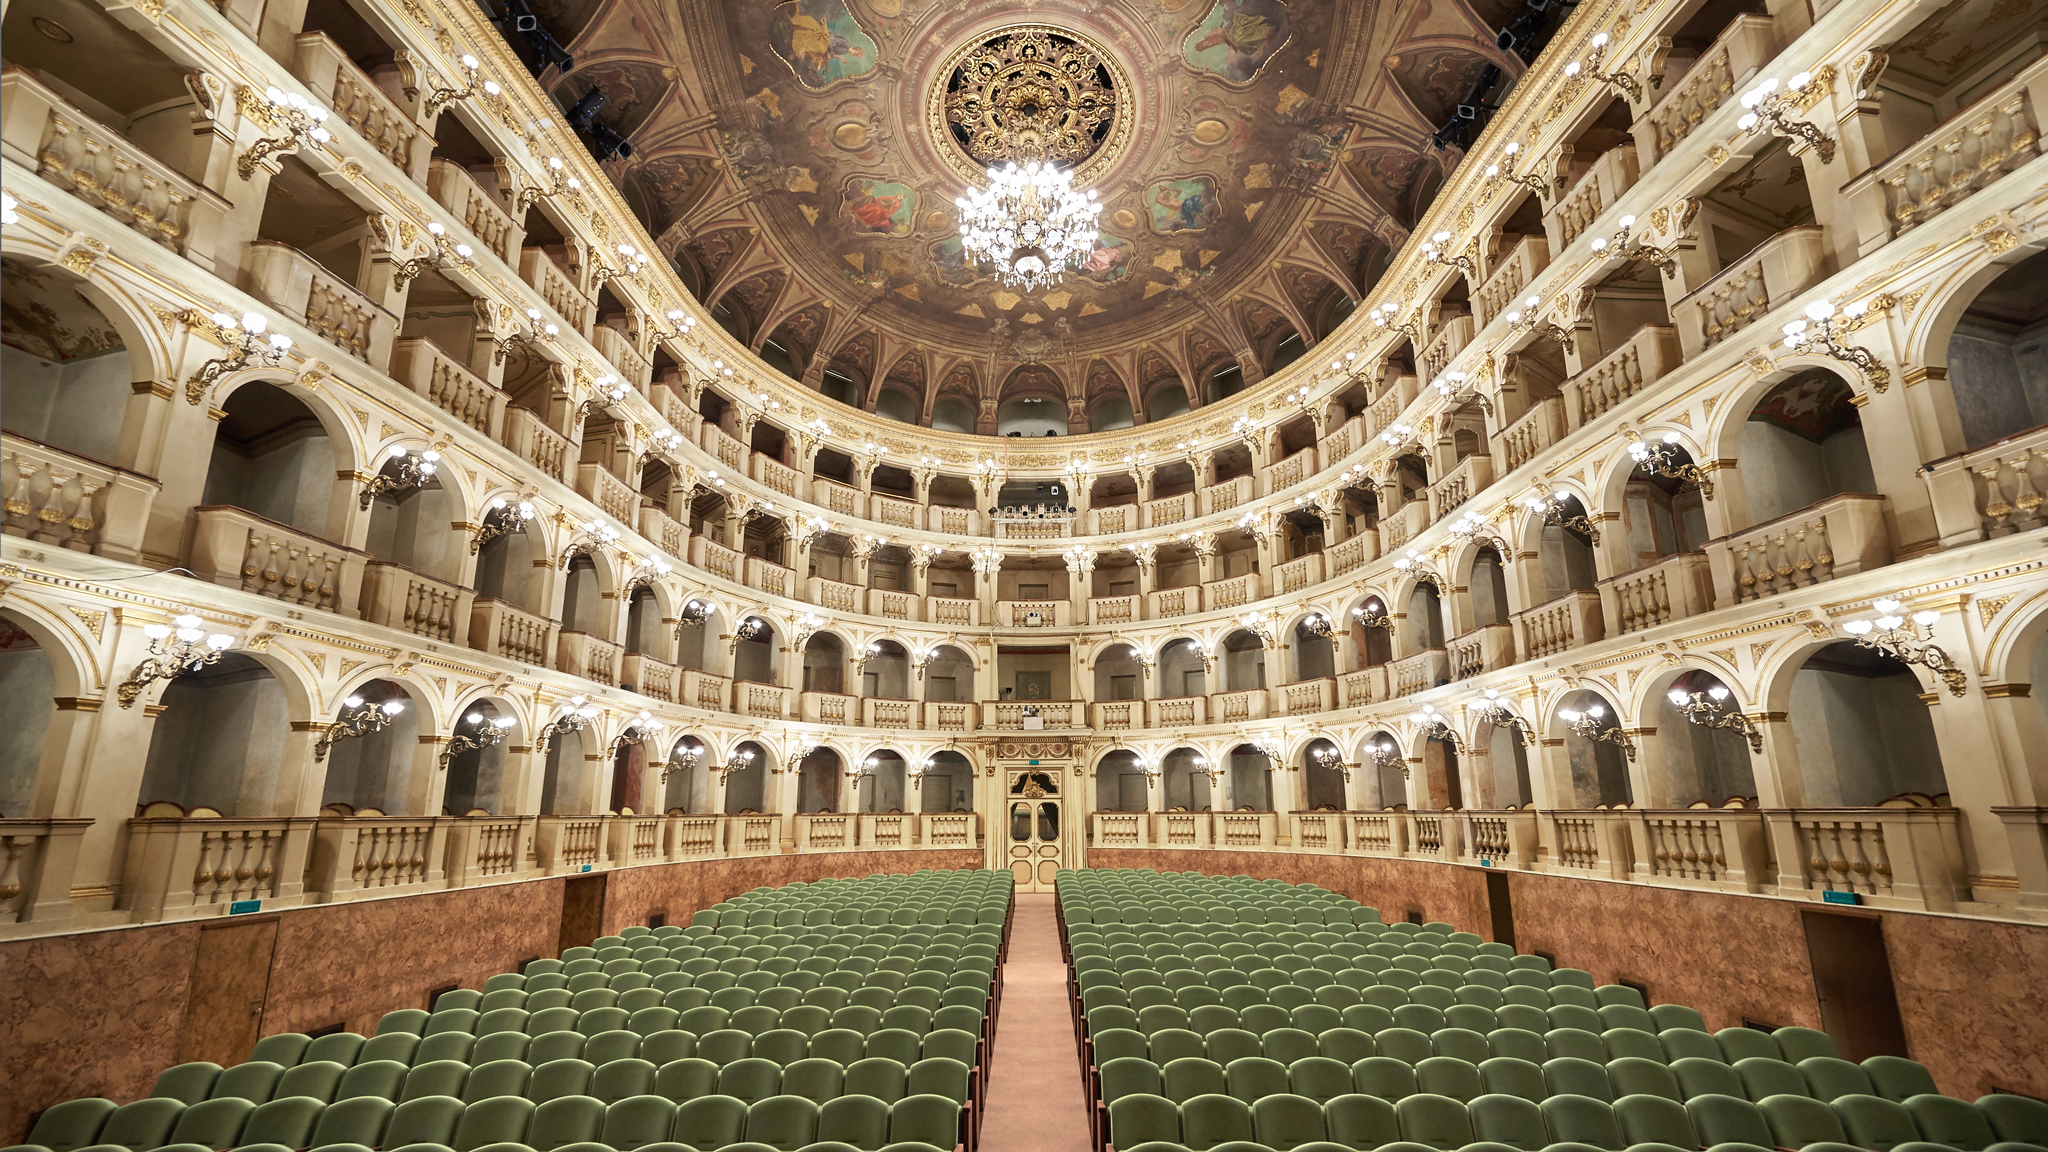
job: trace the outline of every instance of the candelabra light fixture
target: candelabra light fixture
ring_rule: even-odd
[[[696,325],[696,319],[679,309],[670,309],[664,314],[669,326],[666,334],[672,337],[681,338],[689,336]]]
[[[597,716],[601,715],[601,709],[589,703],[585,695],[572,696],[562,707],[559,715],[541,730],[540,748],[543,754],[550,751],[556,736],[589,728]]]
[[[1550,185],[1540,177],[1533,174],[1515,174],[1513,168],[1522,149],[1520,142],[1510,141],[1503,146],[1502,161],[1487,165],[1484,174],[1488,180],[1521,185],[1545,198],[1552,195]]]
[[[1015,164],[985,170],[990,187],[972,190],[953,201],[959,213],[961,242],[968,261],[992,264],[1000,283],[1029,292],[1060,283],[1067,266],[1080,267],[1095,247],[1100,206],[1094,191],[1083,192],[1072,187],[1072,173],[1035,160],[1020,168]]]
[[[1854,638],[1858,646],[1882,652],[1908,664],[1916,664],[1926,668],[1945,684],[1953,696],[1960,697],[1965,694],[1966,677],[1963,671],[1943,649],[1932,642],[1933,629],[1941,613],[1932,609],[1913,612],[1910,623],[1899,614],[1904,606],[1898,599],[1886,597],[1873,601],[1872,606],[1880,615],[1873,620],[1855,619],[1842,625]],[[1928,632],[1924,639],[1918,631],[1924,628]]]
[[[1476,266],[1470,257],[1460,252],[1455,252],[1446,247],[1454,239],[1451,231],[1437,231],[1422,249],[1422,257],[1430,263],[1448,267],[1455,267],[1469,275],[1476,274]]]
[[[1327,640],[1336,634],[1336,629],[1330,618],[1322,612],[1312,612],[1302,620],[1302,626],[1312,634]]]
[[[1220,789],[1228,768],[1222,763],[1210,761],[1204,754],[1197,752],[1192,757],[1190,764],[1190,772],[1201,772],[1209,778],[1212,792]],[[1215,806],[1216,797],[1211,796],[1211,807]]]
[[[849,765],[845,773],[856,792],[861,780],[875,777],[881,761],[879,756],[871,755],[863,761]]]
[[[589,554],[617,543],[621,539],[622,533],[597,517],[577,524],[575,532],[563,551],[563,564],[565,568],[575,556]]]
[[[518,198],[518,208],[523,211],[544,196],[579,196],[583,187],[579,178],[568,173],[559,157],[548,157],[546,169],[549,180],[547,185],[534,184],[522,190]]]
[[[615,248],[621,265],[615,269],[603,261],[597,262],[593,278],[596,285],[600,286],[610,278],[638,276],[651,261],[651,256],[628,243],[619,243]]]
[[[473,712],[464,717],[470,732],[454,734],[440,755],[438,761],[440,770],[446,770],[455,756],[467,751],[479,750],[501,744],[517,720],[513,717],[506,716],[486,718],[480,713]]]
[[[315,762],[322,762],[334,745],[345,739],[361,737],[382,730],[404,711],[405,703],[395,699],[378,704],[366,704],[360,696],[351,696],[342,701],[346,710],[337,722],[322,732],[314,747]]]
[[[436,221],[431,221],[425,226],[435,248],[433,255],[410,258],[399,263],[393,269],[394,287],[402,289],[424,272],[437,267],[467,268],[473,265],[473,250],[465,243],[456,242],[448,237],[445,226]]]
[[[624,583],[624,594],[629,596],[638,589],[651,586],[672,573],[673,567],[659,557],[651,557],[640,561],[633,566]]]
[[[1389,768],[1397,769],[1404,780],[1409,778],[1410,770],[1407,760],[1401,755],[1397,746],[1390,739],[1373,743],[1369,742],[1366,746],[1366,750],[1376,770],[1383,771]]]
[[[820,742],[815,734],[792,732],[788,733],[786,744],[788,749],[784,761],[784,767],[780,770],[780,774],[794,774],[798,772],[803,761],[819,748]]]
[[[1620,218],[1618,230],[1612,238],[1595,237],[1588,243],[1595,255],[1606,255],[1611,246],[1614,255],[1626,260],[1640,260],[1659,268],[1667,280],[1675,278],[1677,259],[1672,250],[1651,246],[1634,237],[1632,231],[1636,218],[1632,214]]]
[[[1568,504],[1576,499],[1571,493],[1562,488],[1549,495],[1540,495],[1526,500],[1526,506],[1545,523],[1585,535],[1593,545],[1599,543],[1599,530],[1597,525],[1585,514],[1573,515],[1568,514]]]
[[[1606,726],[1606,708],[1597,702],[1582,710],[1560,709],[1558,715],[1566,724],[1569,731],[1589,741],[1613,744],[1622,748],[1628,760],[1635,761],[1637,753],[1636,745],[1619,726]]]
[[[1232,435],[1249,444],[1253,443],[1260,429],[1260,425],[1248,416],[1239,416],[1233,420],[1230,429]]]
[[[269,107],[262,113],[269,124],[281,130],[281,134],[258,139],[238,158],[237,169],[242,180],[251,180],[257,168],[270,157],[293,153],[303,148],[326,144],[333,137],[324,126],[330,112],[294,92],[288,93],[272,85],[264,91]]]
[[[718,779],[721,786],[725,785],[729,777],[736,772],[745,770],[751,766],[756,757],[755,752],[750,749],[736,749],[727,758],[718,771]]]
[[[535,506],[531,501],[521,500],[515,505],[501,495],[489,501],[486,513],[471,542],[470,553],[475,556],[482,546],[499,537],[515,533],[524,533],[537,514]]]
[[[682,434],[671,429],[658,429],[649,435],[649,447],[642,459],[642,465],[656,457],[673,457],[678,451],[685,440]]]
[[[1148,789],[1154,788],[1163,775],[1163,766],[1160,761],[1153,759],[1148,759],[1144,753],[1137,753],[1136,765],[1137,771],[1145,777]]]
[[[1277,645],[1276,621],[1261,611],[1255,610],[1240,617],[1239,622],[1241,626],[1260,640],[1262,647],[1270,649]]]
[[[1803,71],[1784,82],[1782,92],[1777,77],[1767,77],[1742,96],[1740,101],[1746,112],[1737,120],[1737,127],[1748,134],[1764,133],[1809,144],[1825,165],[1831,163],[1836,147],[1836,141],[1809,121],[1789,119],[1794,112],[1803,111],[1807,105],[1801,94],[1812,79],[1812,73]]]
[[[643,709],[628,720],[626,726],[610,743],[607,750],[608,756],[614,756],[624,747],[644,744],[648,738],[658,736],[666,727],[666,723],[653,717],[649,711]]]
[[[387,493],[422,488],[435,478],[440,457],[438,452],[427,449],[416,454],[400,445],[392,445],[388,451],[388,461],[384,468],[366,481],[359,495],[359,509],[366,511],[377,496]]]
[[[1341,360],[1334,359],[1329,362],[1328,371],[1332,373],[1349,375],[1353,370],[1359,358],[1357,351],[1350,351],[1345,353]]]
[[[1537,318],[1537,313],[1541,306],[1540,296],[1531,295],[1524,299],[1519,308],[1506,312],[1502,318],[1511,330],[1519,330],[1533,327]]]
[[[913,787],[921,787],[921,781],[936,765],[935,758],[929,755],[925,755],[906,761],[905,772],[906,781]]]
[[[276,367],[293,346],[292,339],[281,333],[265,334],[269,321],[261,314],[250,310],[238,318],[226,312],[216,313],[209,317],[215,339],[222,345],[224,355],[208,360],[186,384],[186,397],[189,403],[198,405],[209,388],[227,374],[252,367]]]
[[[1468,510],[1448,526],[1448,531],[1457,538],[1493,548],[1503,564],[1513,563],[1513,551],[1506,542],[1495,533],[1490,519]]]
[[[1889,371],[1868,349],[1843,343],[1838,336],[1836,315],[1843,317],[1843,334],[1860,326],[1856,322],[1868,313],[1869,304],[1860,302],[1837,308],[1830,300],[1821,299],[1808,304],[1805,310],[1806,318],[1792,321],[1784,326],[1784,343],[1788,348],[1827,356],[1855,367],[1869,385],[1880,393],[1888,388]]]
[[[1474,716],[1476,720],[1493,726],[1510,728],[1515,732],[1518,743],[1525,748],[1537,742],[1533,726],[1525,719],[1510,710],[1498,690],[1489,688],[1483,691],[1483,702],[1475,709]]]
[[[1335,770],[1340,772],[1344,783],[1348,785],[1351,781],[1351,765],[1343,759],[1342,753],[1333,747],[1326,746],[1317,748],[1310,752],[1310,756],[1316,766],[1325,770]]]
[[[13,225],[19,222],[18,209],[19,205],[15,198],[4,192],[0,192],[0,225]]]
[[[122,708],[130,708],[147,686],[155,681],[173,679],[179,675],[217,663],[236,639],[229,633],[206,633],[201,617],[183,613],[170,624],[147,624],[142,628],[149,641],[147,658],[140,662],[116,691]]]
[[[1375,327],[1385,332],[1405,334],[1418,345],[1423,341],[1413,316],[1398,321],[1395,319],[1400,306],[1390,301],[1380,304],[1367,313]]]
[[[1653,443],[1632,432],[1630,436],[1629,453],[1639,469],[1650,475],[1681,480],[1697,485],[1704,499],[1712,500],[1714,496],[1714,484],[1708,471],[1696,462],[1681,459],[1681,449],[1676,446],[1681,436],[1676,431],[1665,432],[1660,442]]]
[[[444,87],[435,89],[426,95],[424,102],[424,114],[430,119],[450,103],[472,98],[479,89],[488,97],[496,98],[502,94],[502,89],[495,81],[484,79],[479,83],[478,71],[480,66],[478,59],[471,54],[463,54],[458,61],[467,80],[461,88]]]
[[[1281,766],[1284,755],[1284,745],[1280,736],[1272,733],[1263,733],[1251,738],[1250,743],[1256,752],[1268,760],[1270,768],[1277,768]]]
[[[1567,78],[1575,78],[1582,74],[1595,81],[1616,88],[1625,93],[1630,101],[1640,103],[1643,99],[1643,90],[1640,84],[1634,77],[1619,69],[1604,73],[1600,70],[1611,36],[1603,31],[1592,38],[1588,55],[1585,61],[1574,61],[1566,65],[1564,72]]]
[[[1489,417],[1495,413],[1489,398],[1480,392],[1467,373],[1460,371],[1449,371],[1433,380],[1433,386],[1440,396],[1444,397],[1454,409],[1473,402]]]
[[[613,405],[621,403],[632,390],[628,384],[608,374],[594,380],[594,393],[580,403],[577,410],[577,423],[581,424],[591,416]]]
[[[671,752],[670,758],[662,763],[660,770],[660,782],[664,789],[671,776],[678,772],[690,772],[695,769],[704,751],[703,744],[692,742],[680,742]]]
[[[707,621],[713,613],[714,605],[707,600],[692,598],[685,603],[680,611],[678,621],[679,625],[700,625]]]
[[[919,681],[923,679],[926,669],[935,661],[939,644],[933,644],[928,647],[918,647],[913,645],[910,651],[910,665],[915,672],[916,677]]]
[[[1408,443],[1413,436],[1415,431],[1413,427],[1402,423],[1393,423],[1382,431],[1379,438],[1390,447],[1399,448]]]
[[[789,638],[792,651],[802,651],[812,637],[828,622],[815,613],[807,612],[793,620]],[[740,626],[741,638],[752,639],[767,627],[762,621],[751,618]]]
[[[1379,629],[1391,632],[1394,626],[1393,617],[1375,602],[1376,611],[1371,611],[1363,604],[1352,608],[1352,614],[1358,626],[1370,629]]]
[[[1463,754],[1468,750],[1462,737],[1448,721],[1444,714],[1437,711],[1433,705],[1425,704],[1410,719],[1424,737],[1448,742],[1458,753]]]
[[[542,314],[538,309],[529,308],[524,311],[524,325],[497,341],[493,357],[496,364],[503,364],[512,348],[516,347],[529,348],[542,341],[554,342],[559,335],[558,325],[543,321]]]
[[[1716,685],[1703,692],[1690,692],[1674,688],[1667,695],[1671,703],[1691,724],[1737,732],[1745,738],[1754,754],[1763,753],[1763,735],[1749,718],[1736,709],[1723,707],[1731,692],[1724,686]]]

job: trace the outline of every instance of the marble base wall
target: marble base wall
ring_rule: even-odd
[[[80,1096],[103,1096],[123,1103],[147,1095],[158,1073],[174,1064],[203,922],[186,921],[0,942],[0,1121],[0,1146],[24,1140],[33,1115],[52,1105]],[[261,1033],[305,1031],[336,1025],[368,1035],[385,1011],[427,1006],[430,992],[453,985],[478,988],[490,975],[515,969],[522,960],[555,954],[563,922],[564,882],[583,877],[560,877],[419,895],[290,909],[271,914],[279,921]],[[754,887],[825,877],[983,866],[979,849],[903,853],[863,852],[687,862],[604,872],[603,931],[610,933],[663,912],[671,924],[687,924],[692,912]]]
[[[1819,906],[1802,901],[1608,882],[1529,872],[1507,872],[1517,950],[1553,954],[1558,965],[1586,969],[1602,984],[1626,980],[1647,986],[1653,1002],[1682,1002],[1701,1011],[1711,1028],[1738,1026],[1745,1020],[1819,1028],[1821,1015],[1800,913]],[[1969,1099],[1997,1089],[2048,1098],[2048,979],[2048,927],[1958,917],[1888,912],[1879,914],[1911,1057],[1927,1065],[1944,1092]],[[1312,882],[1381,909],[1386,920],[1404,919],[1409,911],[1493,939],[1484,869],[1399,859],[1217,850],[1090,849],[1090,867],[1132,867]]]

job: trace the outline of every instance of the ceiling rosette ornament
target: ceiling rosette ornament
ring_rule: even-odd
[[[1128,85],[1113,56],[1074,32],[1042,26],[1004,28],[964,47],[941,71],[931,97],[931,128],[947,147],[942,149],[964,174],[1006,164],[1047,163],[1081,177],[1112,160],[1130,134]]]

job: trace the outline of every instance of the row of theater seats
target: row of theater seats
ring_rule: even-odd
[[[1282,1149],[1320,1142],[1361,1149],[1402,1142],[1449,1150],[1486,1142],[1527,1150],[1565,1143],[1612,1149],[1652,1143],[1691,1149],[1728,1142],[1795,1148],[1831,1143],[1893,1152],[1894,1143],[1930,1142],[1967,1151],[2048,1139],[2048,1106],[2015,1097],[1987,1097],[1979,1106],[1941,1096],[1924,1067],[1896,1056],[1842,1061],[1828,1035],[1806,1028],[1707,1030],[1701,1014],[1683,1005],[1648,1006],[1634,987],[1596,985],[1591,976],[1439,924],[1382,924],[1378,912],[1307,884],[1099,869],[1060,875],[1060,923],[1098,1143],[1127,1149],[1152,1142],[1201,1149],[1242,1141]],[[1260,908],[1250,921],[1170,920],[1169,909]]]
[[[689,927],[636,927],[439,996],[431,1008],[387,1012],[372,1036],[280,1034],[260,1039],[250,1060],[229,1068],[199,1061],[166,1069],[149,1098],[121,1106],[103,1099],[74,1100],[43,1113],[20,1152],[221,1152],[235,1148],[498,1152],[611,1149],[764,1147],[786,1152],[817,1144],[858,1149],[972,1146],[1009,917],[1009,873],[978,871],[828,881],[756,890],[695,914]]]

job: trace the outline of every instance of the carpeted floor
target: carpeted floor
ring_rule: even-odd
[[[1017,895],[1008,959],[1004,968],[1002,1006],[995,1039],[980,1144],[981,1152],[1088,1152],[1088,1118],[1065,986],[1066,968],[1061,957],[1052,893],[1021,893]]]

